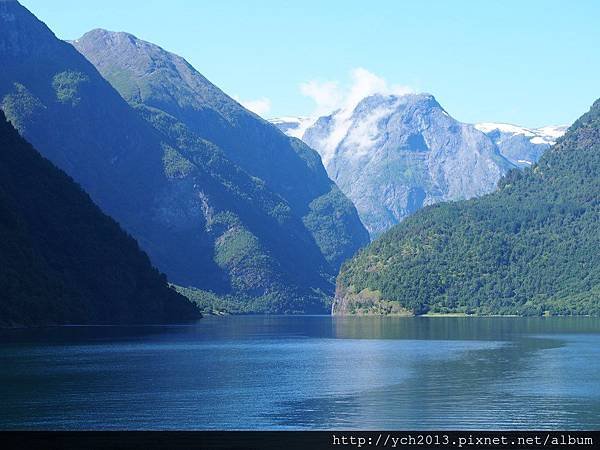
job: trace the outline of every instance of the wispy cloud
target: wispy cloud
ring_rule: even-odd
[[[264,117],[270,112],[271,108],[271,100],[265,97],[259,99],[251,100],[242,100],[235,96],[236,101],[237,101],[243,106],[247,109],[255,113],[260,116]]]
[[[312,116],[315,118],[335,112],[333,123],[329,134],[319,146],[319,150],[326,166],[331,159],[336,148],[348,133],[350,127],[352,114],[357,105],[366,97],[376,94],[389,95],[403,95],[414,91],[410,87],[397,84],[390,84],[387,80],[359,66],[350,72],[350,83],[345,85],[336,80],[323,81],[313,80],[300,84],[301,93],[315,101],[315,108]],[[371,135],[361,137],[360,141],[364,143],[371,140]]]
[[[329,80],[325,81],[315,80],[311,80],[300,84],[300,90],[303,95],[312,99],[315,103],[315,109],[313,115],[318,116],[330,113],[337,110],[353,110],[362,99],[373,94],[393,95],[401,95],[409,93],[414,91],[410,87],[398,84],[390,84],[388,81],[364,68],[358,67],[350,71],[350,83],[344,84],[337,80]]]
[[[300,90],[303,95],[312,99],[316,103],[316,108],[312,115],[317,116],[326,115],[339,108],[343,101],[343,94],[338,81],[325,81],[311,80],[300,85]]]

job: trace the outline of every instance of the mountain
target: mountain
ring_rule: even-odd
[[[562,138],[544,154],[538,163],[523,171],[511,170],[500,182],[498,191],[478,199],[436,205],[423,209],[383,235],[343,267],[339,276],[334,312],[338,314],[365,313],[422,313],[426,312],[535,315],[546,314],[600,314],[600,123],[600,100],[597,100],[588,112],[573,124]]]
[[[353,111],[341,110],[318,119],[290,117],[275,118],[270,121],[287,134],[302,139],[321,154],[329,175],[354,202],[362,220],[374,238],[423,206],[443,201],[466,199],[490,192],[503,174],[512,167],[527,167],[533,163],[564,133],[566,127],[547,127],[532,129],[499,123],[463,124],[452,119],[430,94],[412,94],[399,97],[378,95],[366,98]],[[474,129],[486,134],[487,139],[479,134]]]
[[[456,121],[440,106],[433,96],[426,94],[409,94],[403,96],[375,95],[364,98],[353,110],[340,110],[330,115],[319,118],[303,135],[304,142],[319,151],[329,174],[339,187],[355,204],[363,222],[374,238],[423,206],[443,201],[463,199],[482,195],[495,189],[498,178],[515,166],[502,156],[496,146],[488,137],[473,126]]]
[[[352,204],[328,177],[317,153],[299,140],[287,137],[274,126],[243,107],[206,79],[181,57],[126,33],[119,33],[96,29],[72,43],[119,92],[133,106],[142,109],[151,115],[166,114],[176,119],[178,127],[219,146],[227,156],[249,174],[264,181],[266,186],[288,202],[294,215],[302,220],[336,274],[342,262],[368,242],[368,236]]]
[[[541,156],[550,146],[554,145],[556,140],[563,135],[568,127],[564,126],[550,126],[539,128],[527,128],[509,124],[499,123],[481,123],[474,126],[478,129],[483,132],[491,138],[498,147],[502,155],[518,167],[527,167],[538,161]]]
[[[6,120],[4,114],[0,111],[0,262],[0,326],[63,324],[108,324],[177,322],[201,317],[199,311],[191,302],[168,287],[165,276],[152,267],[146,254],[141,251],[135,241],[121,229],[117,223],[103,213],[71,178],[37,153]]]
[[[327,309],[337,267],[368,239],[353,206],[327,177],[316,152],[267,125],[226,97],[217,95],[216,87],[206,95],[216,103],[188,111],[190,118],[196,110],[197,127],[209,129],[202,136],[171,114],[178,111],[139,104],[133,108],[71,44],[58,40],[51,31],[16,1],[0,3],[0,106],[21,134],[47,158],[79,182],[97,204],[135,237],[154,263],[174,284],[201,289],[236,302],[238,310],[249,312],[321,312]],[[181,99],[188,98],[185,85],[168,87],[185,92]]]

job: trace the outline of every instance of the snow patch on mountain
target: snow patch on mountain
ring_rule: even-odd
[[[554,145],[555,141],[565,133],[568,127],[564,126],[547,126],[539,128],[528,128],[506,123],[498,123],[488,122],[486,123],[480,123],[473,125],[479,130],[487,134],[493,133],[495,131],[502,133],[513,135],[520,135],[528,137],[531,143],[539,145]]]
[[[519,126],[505,123],[499,123],[488,122],[475,124],[475,127],[486,134],[495,130],[497,130],[506,133],[517,134],[521,134],[527,136],[535,136],[535,134],[530,130],[524,127]]]
[[[475,124],[475,128],[481,131],[494,141],[501,153],[513,163],[522,168],[530,166],[538,160],[544,152],[551,146],[555,144],[556,140],[565,133],[568,127],[564,126],[548,126],[537,128],[528,128],[510,124],[502,123],[482,123]]]

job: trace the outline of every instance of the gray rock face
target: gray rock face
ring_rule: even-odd
[[[373,238],[425,205],[480,196],[495,189],[497,181],[509,168],[530,166],[564,133],[567,127],[547,127],[532,129],[498,123],[464,124],[455,120],[428,94],[412,94],[399,97],[376,95],[363,99],[353,111],[337,111],[313,122],[306,118],[285,117],[271,120],[286,134],[299,137],[320,153],[329,175],[355,204],[363,221]]]
[[[437,202],[464,199],[479,196],[494,190],[500,177],[514,165],[504,157],[491,139],[472,125],[461,123],[450,117],[433,96],[426,94],[411,94],[403,96],[375,95],[363,99],[353,111],[339,111],[320,119],[304,133],[303,140],[320,153],[329,175],[355,204],[363,222],[373,237],[377,236],[420,208]]]

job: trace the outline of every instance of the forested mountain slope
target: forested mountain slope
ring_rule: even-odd
[[[135,240],[125,233],[114,220],[103,214],[100,210],[73,180],[36,152],[7,121],[0,110],[0,236],[0,326],[59,324],[107,324],[176,322],[200,317],[199,311],[191,302],[168,287],[165,276],[152,267],[148,258],[139,248]]]
[[[209,141],[219,146],[228,157],[248,173],[263,180],[268,188],[287,201],[293,214],[302,220],[336,274],[342,262],[368,243],[368,236],[353,205],[328,177],[318,154],[299,140],[287,137],[273,125],[247,110],[209,81],[181,57],[127,33],[95,29],[72,43],[86,57],[132,106],[144,111],[147,116],[165,114],[178,120],[176,132],[184,132]]]
[[[101,208],[133,235],[155,264],[174,283],[210,291],[216,295],[236,298],[242,311],[263,312],[322,312],[328,310],[337,266],[366,241],[367,237],[354,208],[327,177],[302,178],[302,183],[293,184],[296,167],[302,173],[318,173],[320,161],[315,153],[291,150],[291,146],[305,147],[274,130],[289,146],[286,158],[294,158],[294,167],[285,169],[291,193],[284,195],[273,188],[277,182],[263,179],[245,169],[216,144],[201,137],[173,115],[152,106],[138,105],[134,109],[71,44],[58,40],[49,29],[16,1],[3,2],[0,7],[0,106],[19,132],[46,157],[76,180]],[[271,167],[277,177],[279,164]]]
[[[394,313],[458,312],[488,314],[600,314],[600,99],[544,155],[539,162],[523,172],[514,170],[501,180],[497,192],[474,200],[434,205],[424,209],[383,235],[343,267],[339,276],[334,312],[338,314],[363,313]]]

